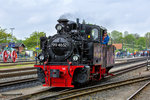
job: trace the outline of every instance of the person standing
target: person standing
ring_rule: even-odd
[[[103,44],[107,45],[109,41],[109,37],[107,33],[108,32],[105,32],[103,37],[102,40],[102,44]]]

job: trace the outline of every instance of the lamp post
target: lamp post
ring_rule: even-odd
[[[147,37],[146,40],[146,51],[147,49],[147,43],[148,45],[147,41]]]
[[[134,51],[134,40],[133,43],[133,55],[135,58]]]
[[[123,57],[123,38],[122,40],[122,59]]]
[[[10,28],[12,36],[11,42],[13,42],[13,30],[16,28]]]
[[[149,44],[149,50],[150,48],[150,32],[148,36]]]
[[[38,32],[37,34],[37,56],[38,54]]]
[[[146,39],[146,48],[147,56],[146,54],[147,58],[147,66],[146,70],[149,71],[150,66],[149,62],[149,58],[150,52],[149,54],[148,48],[150,48],[150,33],[149,33]],[[148,40],[149,40],[149,41],[148,42]]]
[[[110,40],[111,46],[112,44],[112,37],[110,35],[111,42]]]

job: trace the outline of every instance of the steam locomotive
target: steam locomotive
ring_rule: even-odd
[[[60,19],[59,18],[58,23],[55,27],[58,33],[53,36],[45,37],[41,37],[40,40],[41,53],[38,56],[39,63],[34,65],[34,67],[37,67],[38,78],[43,84],[43,86],[58,87],[72,87],[82,85],[90,81],[96,80],[98,81],[102,79],[104,77],[109,74],[109,70],[113,67],[114,63],[114,46],[112,45],[102,45],[102,39],[103,35],[107,30],[107,29],[101,26],[82,23],[82,25],[77,18],[76,22],[68,20],[69,19]]]

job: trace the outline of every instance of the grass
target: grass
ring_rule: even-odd
[[[0,65],[8,65],[8,64],[13,64],[13,63],[0,63]],[[25,63],[25,64],[32,63],[32,62],[21,62],[21,63]],[[33,62],[34,63],[34,62]],[[16,63],[15,63],[16,64]]]
[[[20,65],[10,66],[8,66],[0,67],[0,69],[5,69],[18,68],[31,67],[33,67],[35,65],[33,64],[21,65],[20,63]]]

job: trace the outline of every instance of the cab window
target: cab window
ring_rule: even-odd
[[[92,29],[91,33],[93,40],[97,40],[99,35],[98,34],[98,29],[94,28],[95,29]]]

